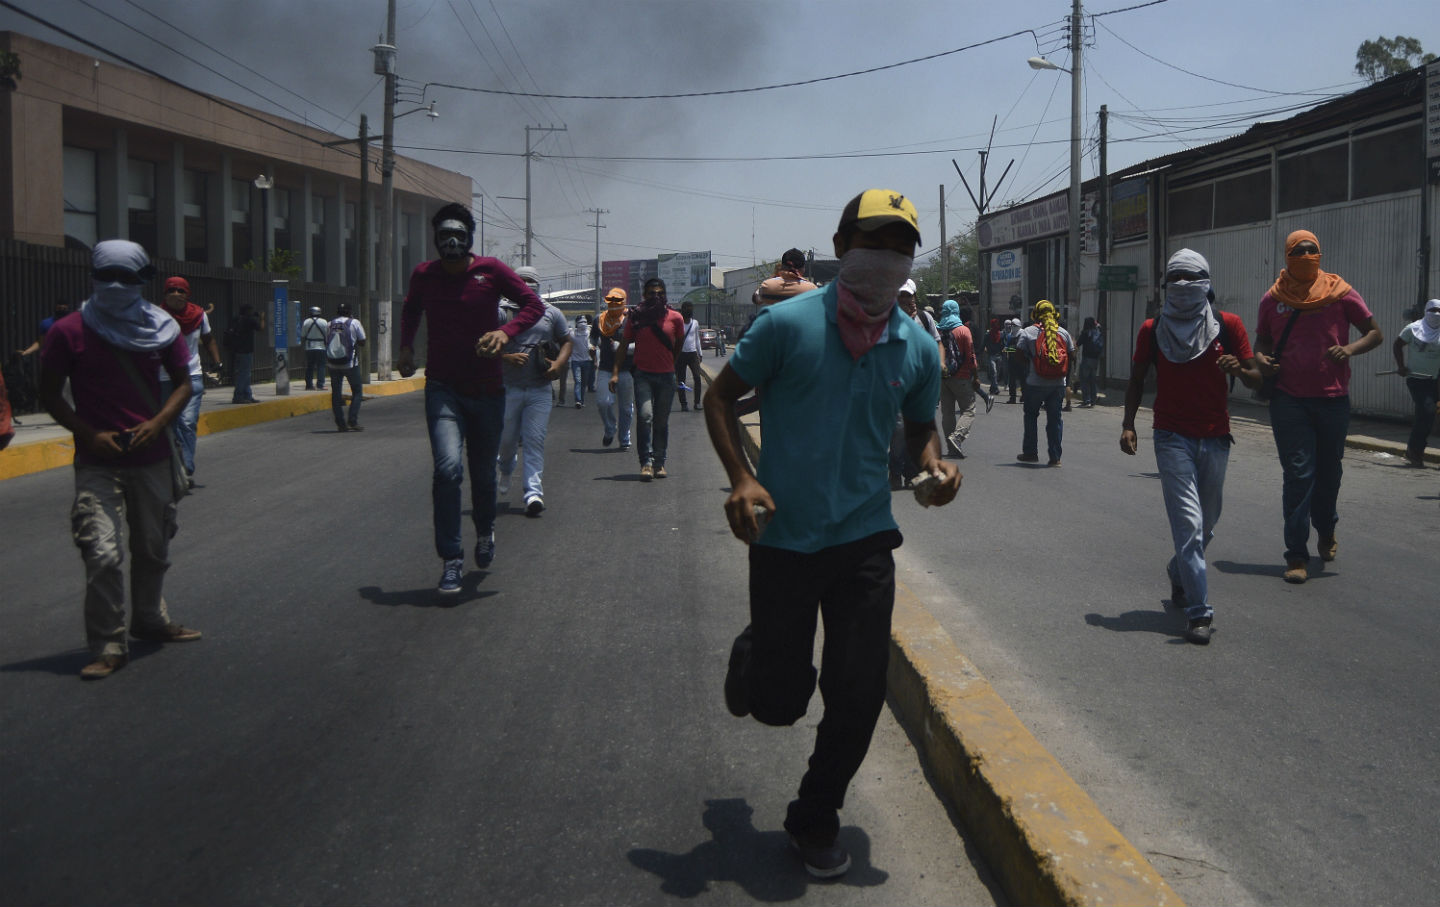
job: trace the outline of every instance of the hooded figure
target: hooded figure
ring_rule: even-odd
[[[1208,350],[1220,333],[1220,325],[1212,310],[1213,294],[1207,260],[1200,254],[1188,249],[1182,249],[1171,256],[1166,265],[1163,308],[1155,323],[1155,338],[1161,353],[1171,362],[1182,363],[1195,359]]]
[[[180,334],[180,324],[160,307],[153,306],[143,298],[143,284],[154,272],[145,250],[138,244],[125,240],[105,240],[96,245],[92,254],[93,294],[83,303],[81,312],[84,323],[109,343],[126,350],[147,351],[168,347]]]

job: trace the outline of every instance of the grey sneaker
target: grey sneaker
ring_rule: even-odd
[[[1212,617],[1203,617],[1189,620],[1185,636],[1186,641],[1199,645],[1208,645],[1211,639],[1212,629]]]
[[[440,581],[438,587],[438,592],[442,594],[455,594],[461,592],[461,578],[463,570],[463,557],[451,560],[445,560]]]

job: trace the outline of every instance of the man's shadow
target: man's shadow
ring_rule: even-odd
[[[373,604],[391,607],[406,606],[425,608],[433,607],[450,608],[497,595],[497,590],[480,588],[482,572],[470,571],[462,577],[460,593],[449,595],[441,595],[434,586],[419,589],[386,591],[377,586],[366,586],[358,589],[359,595]]]
[[[802,897],[811,883],[820,881],[811,879],[791,847],[785,831],[759,831],[752,823],[753,809],[741,798],[706,800],[702,822],[712,837],[682,854],[647,848],[634,848],[626,854],[632,865],[661,877],[661,891],[674,897],[693,898],[710,890],[713,882],[732,882],[740,886],[752,899],[769,902],[788,901]],[[867,835],[856,827],[844,827],[837,842],[851,853],[852,866],[844,876],[821,884],[842,884],[859,887],[872,887],[885,883],[889,874],[870,865],[870,843]]]
[[[1171,637],[1166,643],[1184,645],[1185,612],[1172,600],[1164,599],[1162,612],[1143,610],[1130,611],[1113,617],[1091,612],[1084,617],[1088,625],[1118,632],[1149,632]]]

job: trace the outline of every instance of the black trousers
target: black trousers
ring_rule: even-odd
[[[676,383],[678,389],[678,385],[685,382],[685,373],[688,367],[692,377],[691,387],[694,393],[696,407],[701,408],[700,352],[682,352],[676,358]],[[678,390],[679,400],[683,408],[687,404],[686,391]]]
[[[889,531],[807,555],[757,544],[750,547],[751,646],[744,674],[751,712],[762,723],[781,726],[793,724],[804,716],[817,683],[812,657],[818,615],[823,620],[824,642],[817,682],[825,705],[808,768],[801,782],[797,799],[790,804],[785,827],[793,834],[825,843],[833,841],[839,827],[838,810],[843,806],[846,789],[862,763],[885,700],[891,622],[894,600],[894,561],[891,551],[901,543],[899,531]]]

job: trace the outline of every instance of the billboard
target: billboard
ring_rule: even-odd
[[[709,291],[710,286],[711,251],[661,254],[657,259],[658,277],[665,281],[668,298],[672,306],[677,307],[695,290]],[[708,294],[699,294],[690,301],[701,303],[708,301]]]
[[[978,226],[979,249],[985,251],[1021,245],[1033,240],[1066,233],[1069,229],[1068,195],[1062,192],[1029,204],[1017,206],[982,218]]]
[[[1149,207],[1148,179],[1143,176],[1115,183],[1111,188],[1111,236],[1116,241],[1145,237],[1149,232]]]
[[[1006,313],[1018,314],[1022,306],[1022,286],[1024,266],[1024,253],[1017,249],[1006,249],[991,256],[990,277],[990,309],[993,314],[1002,315]]]
[[[627,291],[630,305],[639,304],[645,281],[657,276],[657,263],[655,259],[642,259],[640,260],[615,260],[602,262],[601,273],[602,294],[614,287],[619,287]]]

